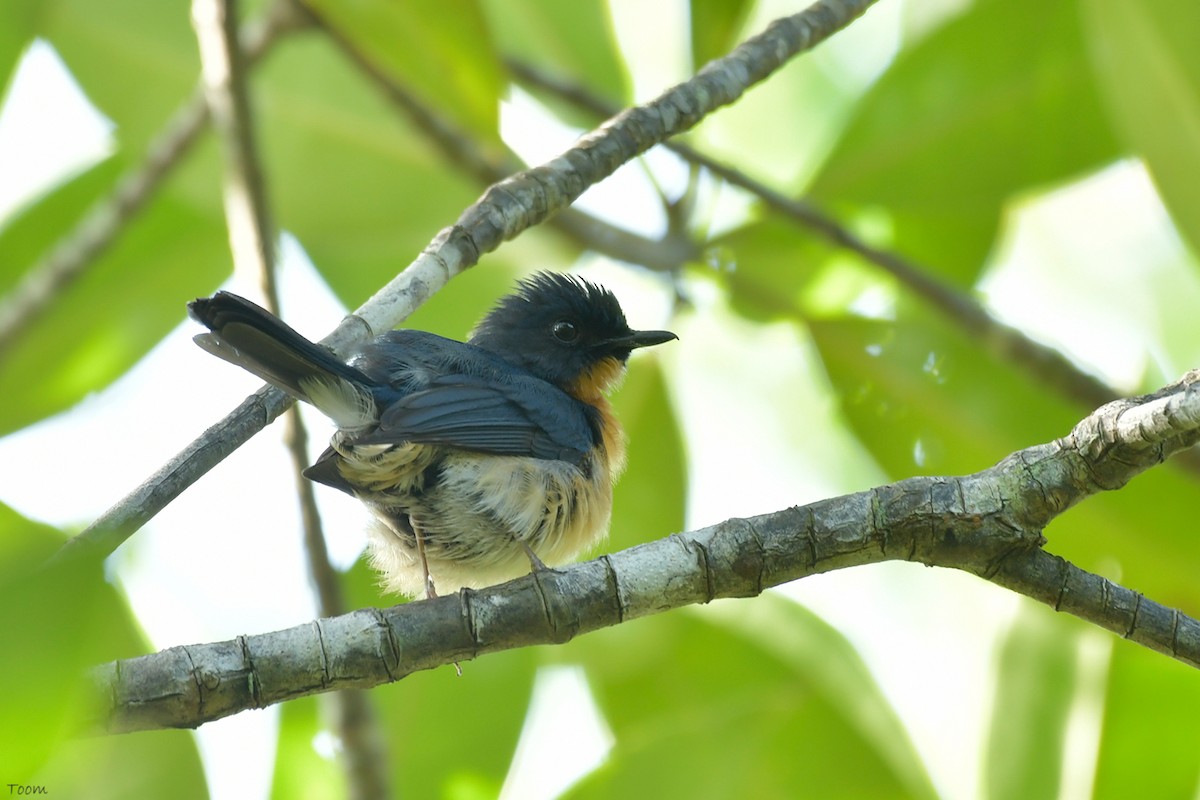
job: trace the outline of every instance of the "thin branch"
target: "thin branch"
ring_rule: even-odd
[[[961,477],[918,478],[749,519],[735,519],[704,529],[675,535],[562,569],[542,571],[499,586],[380,610],[366,609],[285,630],[218,643],[181,647],[96,667],[91,676],[101,716],[92,722],[98,730],[113,733],[164,727],[192,727],[244,710],[343,687],[365,688],[397,680],[414,672],[517,647],[565,642],[580,634],[679,607],[720,598],[756,596],[769,587],[817,573],[892,559],[961,569],[1034,598],[1195,667],[1200,667],[1200,621],[1074,566],[1043,550],[1042,526],[1081,499],[1117,487],[1200,439],[1200,373],[1199,369],[1154,395],[1108,404],[1087,417],[1062,439],[1016,452],[985,471]]]
[[[199,85],[151,142],[144,160],[118,180],[110,194],[97,201],[71,232],[61,239],[51,252],[30,268],[6,295],[0,298],[0,358],[49,307],[58,295],[77,280],[116,240],[126,226],[151,200],[162,183],[196,142],[210,117],[203,87]],[[293,0],[278,0],[262,18],[247,24],[241,38],[242,49],[248,62],[257,61],[274,45],[280,35],[294,29],[301,19],[291,12]]]
[[[671,136],[689,129],[710,113],[737,100],[748,88],[769,76],[792,57],[819,44],[863,13],[876,0],[821,0],[803,12],[771,23],[764,32],[746,41],[725,58],[709,63],[693,78],[668,90],[648,104],[627,110],[584,137],[566,152],[541,166],[522,172],[491,186],[479,201],[465,210],[456,223],[440,232],[418,257],[321,342],[343,355],[356,343],[396,326],[451,278],[478,262],[481,256],[568,206],[588,187],[611,175],[618,167]],[[280,391],[264,387],[183,451],[146,482],[63,547],[55,559],[107,555],[174,497],[282,412],[291,403]]]
[[[193,21],[200,47],[203,77],[214,126],[222,140],[225,157],[225,207],[235,265],[259,274],[268,309],[280,313],[274,226],[271,219],[264,174],[256,142],[244,60],[237,44],[237,0],[192,0]],[[369,696],[359,690],[344,690],[332,694],[338,736],[350,796],[363,800],[382,800],[391,796],[385,738]],[[293,465],[310,577],[317,592],[320,616],[334,616],[345,611],[340,582],[330,562],[312,484],[301,475],[308,463],[307,432],[298,409],[293,407],[285,418],[284,440]]]

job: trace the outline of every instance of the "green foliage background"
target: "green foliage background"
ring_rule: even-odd
[[[807,197],[880,246],[902,253],[959,290],[978,293],[1004,248],[1018,205],[1134,158],[1145,164],[1180,244],[1128,264],[1127,283],[1155,282],[1142,345],[1149,356],[1136,392],[1176,378],[1167,366],[1200,367],[1195,311],[1200,225],[1200,7],[1189,0],[987,0],[948,4],[935,14],[881,0],[897,47],[893,59],[881,58],[881,23],[861,21],[843,36],[854,45],[803,57],[691,134],[692,142],[790,195]],[[616,741],[606,763],[569,791],[572,796],[929,797],[936,792],[897,715],[847,639],[809,611],[775,596],[625,625],[561,647],[512,652],[480,661],[459,681],[444,670],[371,693],[387,728],[394,785],[409,797],[491,797],[504,781],[539,667],[580,663]],[[803,408],[813,426],[843,431],[859,448],[861,467],[829,466],[847,492],[870,475],[956,474],[983,469],[1010,451],[1061,435],[1086,412],[939,315],[904,286],[754,203],[731,230],[689,226],[706,258],[682,268],[682,285],[709,287],[745,325],[787,324],[799,349],[817,355],[825,408]],[[253,91],[276,222],[297,238],[341,301],[355,307],[406,264],[483,189],[389,106],[318,31],[287,35],[254,72]],[[187,733],[169,732],[71,742],[62,736],[76,712],[71,678],[85,665],[147,650],[120,592],[89,574],[50,584],[35,569],[62,536],[0,507],[0,687],[0,781],[50,785],[60,797],[205,795],[197,751]],[[1025,606],[998,651],[998,679],[978,793],[992,798],[1053,796],[1060,787],[1066,728],[1088,675],[1099,729],[1094,791],[1097,796],[1193,797],[1200,777],[1200,674],[1118,640],[1105,669],[1080,669],[1080,624]],[[182,319],[184,300],[213,291],[229,274],[218,147],[207,133],[123,233],[0,362],[0,433],[13,432],[60,412],[121,376]],[[605,2],[536,0],[315,0],[311,5],[355,47],[490,152],[500,150],[499,105],[512,84],[504,59],[515,56],[619,104],[628,105],[646,54],[621,49]],[[199,64],[186,1],[10,0],[0,5],[0,86],[5,86],[30,42],[40,36],[56,49],[95,106],[115,124],[116,148],[108,158],[47,191],[0,225],[0,292],[6,291],[141,159],[148,144],[196,85]],[[1055,552],[1190,613],[1200,613],[1195,476],[1169,465],[1065,515],[1046,533]],[[631,433],[630,467],[619,490],[611,548],[684,529],[688,455],[674,371],[648,359],[637,364],[616,402]],[[536,251],[542,265],[566,268],[582,255],[577,245],[541,228],[497,252],[423,308],[410,324],[459,337]],[[326,723],[311,697],[283,708],[273,792],[279,798],[342,788],[340,774],[310,744]],[[691,0],[689,45],[697,68],[795,4]],[[355,605],[387,605],[361,564],[343,577]],[[594,125],[588,114],[538,90],[532,92],[570,125]],[[887,314],[865,315],[853,301],[872,292],[890,299]],[[1077,305],[1114,302],[1081,280],[1070,288]],[[797,412],[786,397],[772,397],[759,407],[780,421]]]

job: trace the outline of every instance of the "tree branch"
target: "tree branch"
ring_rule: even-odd
[[[790,58],[819,44],[865,11],[876,0],[820,0],[804,12],[772,22],[764,32],[745,41],[728,56],[706,65],[695,77],[672,88],[645,105],[626,110],[581,139],[573,147],[544,165],[521,172],[491,186],[479,201],[465,210],[456,223],[440,232],[418,258],[321,341],[335,352],[345,354],[353,344],[395,327],[454,276],[478,262],[480,256],[570,205],[586,188],[609,176],[621,165],[669,137],[689,129],[708,114],[737,100],[746,90],[785,64]],[[55,558],[105,557],[188,486],[282,412],[292,402],[275,388],[263,387],[62,548]]]
[[[111,733],[166,727],[193,727],[237,712],[332,689],[365,688],[397,680],[417,671],[527,645],[561,643],[593,630],[714,598],[755,596],[767,588],[813,574],[888,560],[903,560],[964,570],[1065,611],[1195,667],[1200,667],[1200,622],[1043,551],[1043,526],[1089,495],[1114,489],[1200,439],[1200,369],[1152,395],[1110,403],[1087,417],[1062,439],[1015,452],[991,468],[964,477],[914,478],[874,489],[676,535],[559,570],[545,570],[499,586],[379,610],[366,609],[288,629],[211,644],[187,646],[99,666],[91,674],[100,713],[92,722],[98,730]]]

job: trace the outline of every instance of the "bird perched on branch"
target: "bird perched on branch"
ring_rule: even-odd
[[[608,530],[614,481],[624,465],[625,436],[604,393],[617,383],[633,350],[678,338],[671,331],[632,331],[614,294],[599,286],[567,275],[543,272],[522,282],[481,320],[466,343],[416,330],[392,330],[361,346],[348,363],[306,339],[269,312],[241,297],[224,291],[189,303],[189,315],[209,329],[194,340],[214,355],[242,367],[326,414],[338,426],[329,447],[304,474],[309,478],[361,499],[376,518],[370,530],[371,559],[387,589],[411,596],[489,585],[516,577],[529,569],[565,563],[598,541]]]

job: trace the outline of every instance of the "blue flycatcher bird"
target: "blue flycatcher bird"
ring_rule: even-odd
[[[385,588],[411,596],[489,585],[574,558],[606,535],[611,513],[613,483],[624,467],[625,436],[605,395],[619,381],[632,350],[678,338],[668,330],[632,331],[614,294],[579,278],[543,271],[524,281],[483,318],[465,343],[422,331],[396,329],[364,343],[346,363],[249,300],[224,291],[189,303],[189,314],[210,330],[194,338],[207,351],[247,370],[326,414],[338,426],[329,446],[304,476],[359,498],[376,517],[369,533],[372,564],[381,572]]]

